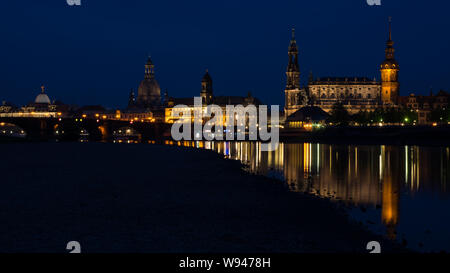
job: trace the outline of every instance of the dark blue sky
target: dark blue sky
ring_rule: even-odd
[[[428,93],[430,88],[449,90],[450,62],[450,2],[442,0],[417,1],[382,0],[382,7],[367,6],[366,0],[297,0],[257,1],[217,0],[201,1],[82,0],[82,7],[69,7],[64,0],[16,0],[3,3],[0,12],[0,79],[1,89],[0,98],[20,105],[33,100],[42,82],[47,86],[50,97],[71,104],[102,104],[109,107],[122,107],[126,105],[130,88],[136,90],[143,75],[147,55],[151,54],[156,67],[156,76],[163,90],[168,90],[171,96],[192,96],[200,94],[200,81],[207,67],[213,77],[215,95],[246,95],[249,90],[266,104],[282,104],[284,99],[285,72],[291,27],[296,27],[303,84],[312,70],[315,76],[356,76],[379,77],[378,68],[384,57],[385,42],[387,38],[387,17],[393,16],[393,37],[397,51],[396,57],[401,66],[401,93]]]

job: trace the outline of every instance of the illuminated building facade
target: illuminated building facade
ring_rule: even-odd
[[[4,102],[0,108],[0,117],[24,117],[47,118],[51,118],[60,117],[65,115],[65,106],[61,103],[51,102],[49,96],[45,93],[45,88],[42,84],[41,91],[36,97],[34,101],[24,106],[19,108],[15,107],[8,103]]]
[[[380,97],[381,87],[379,82],[366,78],[335,78],[328,77],[324,78],[319,78],[315,79],[311,78],[308,84],[308,89],[312,103],[322,108],[325,112],[330,112],[335,104],[339,102],[351,113],[356,113],[362,110],[372,110],[380,105]]]
[[[141,82],[138,88],[137,97],[133,89],[130,92],[128,98],[128,104],[125,109],[108,112],[106,115],[108,119],[148,122],[164,122],[164,107],[161,98],[161,90],[158,82],[155,76],[155,66],[150,56],[147,61],[144,67],[144,78]]]
[[[431,90],[429,96],[417,95],[412,93],[408,96],[398,96],[398,104],[403,107],[418,112],[418,124],[424,125],[433,123],[430,121],[431,111],[438,109],[445,109],[449,106],[450,98],[450,93],[440,90],[435,96]]]
[[[203,105],[202,110],[203,114],[206,114],[206,106],[213,104],[219,106],[222,110],[223,117],[219,120],[222,120],[221,125],[226,125],[226,115],[227,117],[226,106],[229,105],[241,105],[245,107],[249,105],[253,105],[257,106],[261,104],[261,103],[258,99],[253,97],[249,91],[248,95],[246,97],[234,96],[214,96],[213,91],[213,82],[211,76],[207,70],[202,79],[201,84],[201,89],[200,96],[202,99],[202,103]],[[177,106],[177,111],[191,112],[191,118],[194,123],[194,98],[177,98],[169,97],[168,93],[166,93],[165,118],[165,123],[171,123],[175,122],[179,118],[173,117],[174,106]],[[181,108],[182,105],[185,108]],[[205,120],[201,121],[205,123]]]
[[[372,111],[377,108],[387,106],[396,106],[398,102],[399,86],[398,78],[399,66],[394,57],[394,50],[391,31],[391,25],[389,22],[389,38],[387,42],[386,55],[385,61],[381,64],[381,82],[364,77],[324,77],[314,78],[312,74],[310,75],[307,87],[301,88],[299,80],[300,74],[298,63],[298,50],[294,34],[292,37],[289,48],[289,61],[287,71],[287,83],[285,91],[285,117],[288,117],[303,107],[309,104],[318,106],[328,113],[332,111],[333,107],[336,103],[341,103],[351,115],[361,111]]]

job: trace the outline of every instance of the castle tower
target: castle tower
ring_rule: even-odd
[[[296,43],[295,34],[295,29],[292,29],[292,36],[288,52],[289,59],[286,73],[287,79],[286,87],[285,92],[285,116],[287,117],[299,109],[299,105],[298,98],[300,91],[300,71],[298,61],[298,48]]]
[[[201,92],[202,101],[203,103],[208,105],[208,104],[212,103],[213,99],[213,92],[212,79],[208,72],[208,70],[206,70],[206,72],[204,76],[203,77],[201,84],[202,87]]]
[[[395,50],[393,46],[391,26],[391,18],[389,18],[389,36],[388,40],[386,44],[386,51],[385,49],[386,56],[384,61],[381,65],[380,71],[381,73],[381,99],[384,104],[398,104],[399,88],[399,81],[398,77],[399,71],[399,66],[397,62],[394,57]]]

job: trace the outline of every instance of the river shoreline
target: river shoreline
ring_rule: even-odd
[[[1,217],[8,220],[0,228],[0,252],[65,252],[65,244],[70,241],[79,241],[85,252],[120,252],[181,253],[218,252],[305,253],[336,252],[367,253],[366,244],[370,241],[380,241],[385,252],[402,252],[404,249],[368,231],[361,225],[351,222],[342,210],[328,200],[288,191],[280,181],[246,173],[238,161],[227,160],[215,152],[188,148],[147,144],[123,145],[100,143],[18,143],[0,145],[9,158],[1,160],[0,170],[3,175],[0,194]]]
[[[427,146],[450,146],[450,126],[435,127],[425,126],[411,126],[407,127],[391,126],[374,126],[372,127],[329,127],[317,130],[311,132],[307,131],[293,130],[287,129],[280,132],[280,141],[287,143],[315,143],[326,144],[383,145],[398,145],[402,146],[406,145]]]

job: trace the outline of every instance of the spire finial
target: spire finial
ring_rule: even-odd
[[[293,27],[292,30],[292,38],[294,41],[295,37],[295,27]]]
[[[389,41],[393,40],[392,39],[392,18],[393,17],[389,16]]]
[[[45,87],[43,83],[41,86],[41,93],[45,93]]]

